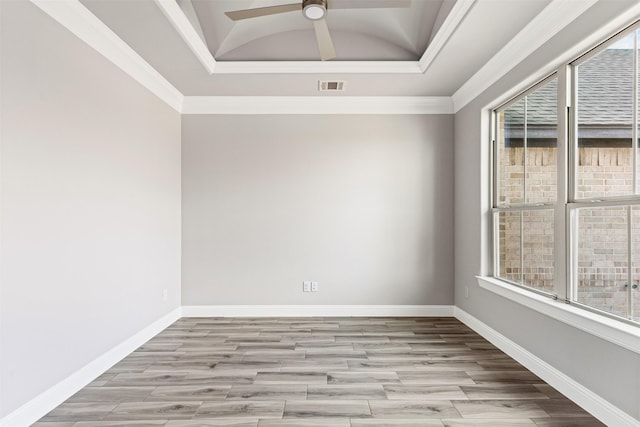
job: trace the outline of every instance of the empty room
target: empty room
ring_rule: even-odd
[[[640,426],[640,4],[635,0],[0,0],[0,427],[215,426],[258,427]]]

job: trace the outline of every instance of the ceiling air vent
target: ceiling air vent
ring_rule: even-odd
[[[343,81],[318,81],[318,90],[322,92],[325,91],[343,91],[345,86],[345,82]]]

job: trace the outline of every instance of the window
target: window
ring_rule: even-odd
[[[638,180],[638,38],[640,31],[636,29],[622,34],[604,48],[593,52],[573,64],[574,88],[574,125],[577,129],[575,145],[576,169],[574,180],[574,196],[569,204],[573,240],[571,247],[574,257],[575,278],[571,291],[571,301],[640,322],[640,293],[637,289],[640,269],[640,188]]]
[[[497,277],[549,293],[554,292],[554,208],[557,196],[557,78],[553,77],[534,88],[526,94],[496,111],[495,165],[497,166],[495,200],[495,224],[497,247]]]
[[[640,182],[639,130],[640,31],[637,24],[570,64],[559,69],[554,74],[493,111],[493,174],[494,276],[518,286],[611,316],[640,323]]]

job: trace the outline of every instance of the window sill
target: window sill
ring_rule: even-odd
[[[578,308],[566,303],[536,294],[509,284],[493,277],[476,276],[479,286],[482,288],[576,328],[634,352],[640,354],[640,327],[628,324]]]

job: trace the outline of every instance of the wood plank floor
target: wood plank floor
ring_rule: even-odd
[[[587,427],[604,425],[457,320],[447,318],[183,318],[162,332],[44,417],[34,425],[41,427],[156,426],[230,426],[241,427],[298,426],[358,427],[375,426],[413,427],[422,426],[574,426]]]

